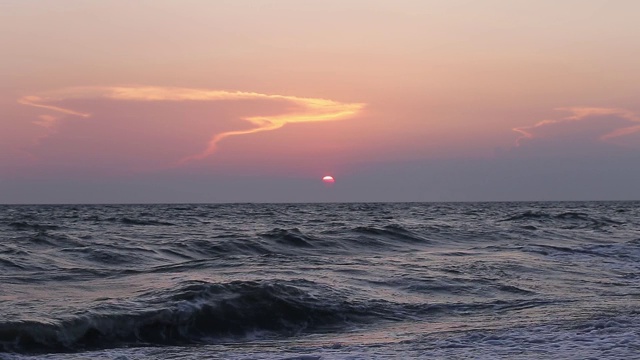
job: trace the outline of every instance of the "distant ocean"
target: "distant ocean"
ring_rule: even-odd
[[[520,203],[407,203],[293,204],[0,206],[0,359],[554,359],[640,359],[640,202],[524,202]]]

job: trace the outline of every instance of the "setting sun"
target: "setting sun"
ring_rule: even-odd
[[[327,184],[332,184],[336,181],[335,180],[332,176],[329,175],[322,177],[322,181]]]

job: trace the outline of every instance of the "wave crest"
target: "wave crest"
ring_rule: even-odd
[[[301,332],[346,325],[350,317],[359,315],[355,310],[338,299],[332,301],[294,285],[283,282],[243,282],[237,281],[225,284],[197,283],[188,284],[162,297],[155,293],[147,294],[146,309],[132,312],[124,309],[119,312],[105,312],[98,309],[57,323],[31,321],[9,322],[0,323],[0,346],[4,352],[63,352],[115,346],[161,344],[177,344],[210,342],[219,339],[243,337],[258,332],[264,332],[273,336],[292,336]]]

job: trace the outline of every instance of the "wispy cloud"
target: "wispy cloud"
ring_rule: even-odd
[[[137,86],[114,86],[112,87],[80,87],[66,88],[48,92],[41,94],[22,97],[17,101],[22,104],[52,111],[62,115],[90,118],[92,114],[65,107],[59,103],[69,100],[96,99],[107,99],[123,101],[146,102],[214,101],[257,100],[267,101],[271,100],[289,102],[292,106],[290,112],[277,115],[255,116],[242,118],[254,126],[250,129],[229,131],[213,135],[201,152],[185,157],[181,163],[207,158],[215,152],[220,141],[228,137],[248,134],[279,129],[288,123],[319,122],[341,120],[354,116],[363,110],[365,104],[359,103],[345,103],[326,99],[310,98],[282,95],[274,95],[251,92],[237,92],[217,90],[165,87]],[[42,115],[37,124],[50,128],[60,121],[62,116]]]
[[[41,108],[68,115],[83,117],[89,117],[91,114],[76,111],[69,109],[49,104],[47,104],[48,101],[63,100],[59,98],[57,99],[51,97],[31,96],[24,96],[18,100],[18,103],[25,105]],[[49,114],[44,116],[50,116]],[[52,117],[48,118],[52,120]],[[47,122],[51,124],[51,121]]]
[[[628,110],[616,108],[574,107],[556,109],[562,111],[569,112],[569,115],[562,118],[554,120],[543,120],[531,126],[514,128],[512,130],[522,135],[516,141],[516,146],[522,145],[524,141],[535,139],[550,138],[556,137],[557,138],[582,137],[589,141],[595,140],[604,141],[634,133],[640,130],[640,118],[634,113]]]

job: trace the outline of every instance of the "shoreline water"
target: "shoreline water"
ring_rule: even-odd
[[[102,358],[107,359],[168,358],[311,358],[324,359],[418,357],[527,358],[583,358],[589,354],[609,359],[632,356],[640,347],[638,313],[640,294],[636,276],[640,269],[640,202],[529,202],[525,203],[391,203],[293,204],[40,205],[0,205],[0,281],[0,358]]]

